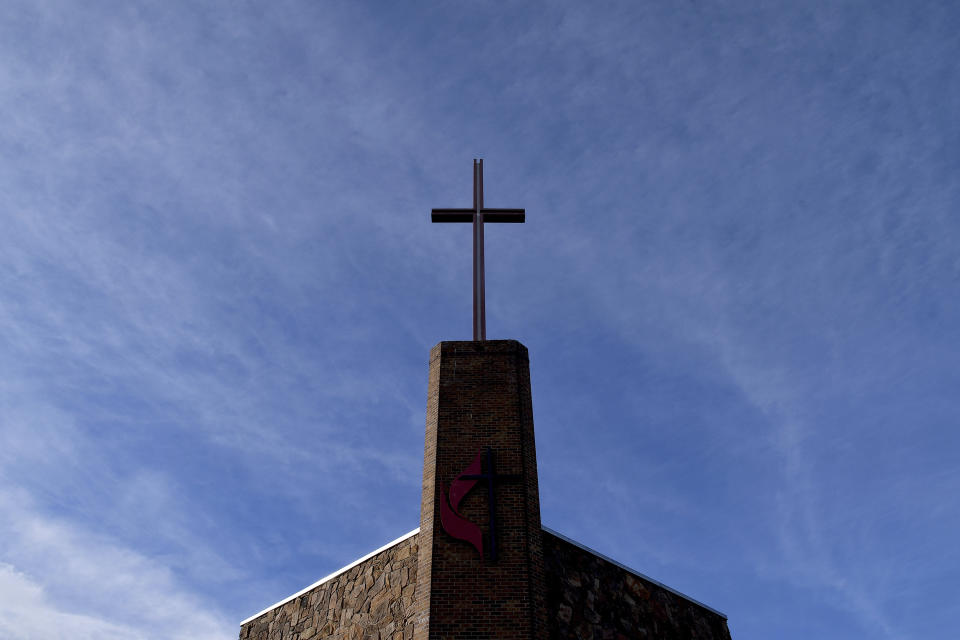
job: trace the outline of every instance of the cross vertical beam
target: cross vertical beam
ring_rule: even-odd
[[[485,290],[484,283],[484,234],[482,209],[483,187],[482,177],[483,165],[482,159],[478,162],[475,158],[473,176],[473,199],[474,213],[472,217],[473,235],[473,310],[473,330],[474,340],[486,340],[485,330],[484,299]]]
[[[473,188],[473,207],[469,209],[432,209],[431,218],[433,223],[462,222],[471,222],[473,226],[473,341],[486,341],[485,299],[484,230],[483,223],[525,223],[525,209],[489,209],[484,207],[483,182],[483,160],[474,159]]]
[[[486,446],[486,471],[479,474],[461,475],[460,478],[482,480],[487,483],[488,503],[488,519],[490,547],[489,561],[495,563],[497,559],[496,514],[496,508],[494,488],[494,483],[498,481],[518,481],[523,479],[522,474],[497,474],[494,467],[493,453],[491,447]]]

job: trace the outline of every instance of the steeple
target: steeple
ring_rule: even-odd
[[[430,352],[426,430],[422,493],[415,629],[415,640],[472,640],[478,638],[541,640],[547,639],[544,593],[544,562],[528,354],[524,345],[512,340],[440,342]],[[475,527],[482,544],[476,545],[451,524],[455,522],[464,529]],[[468,482],[487,476],[483,491]],[[462,494],[455,491],[458,477],[468,493]],[[451,510],[456,510],[457,521],[450,518]],[[493,481],[494,471],[501,481]]]

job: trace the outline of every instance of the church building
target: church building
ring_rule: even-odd
[[[730,640],[726,615],[541,525],[528,350],[514,340],[486,340],[483,313],[483,222],[522,222],[523,210],[485,210],[482,200],[482,164],[474,163],[474,209],[434,211],[434,222],[472,222],[474,226],[474,341],[439,342],[430,352],[420,527],[240,623],[240,640]]]

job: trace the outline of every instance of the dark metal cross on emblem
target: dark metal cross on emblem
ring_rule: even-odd
[[[484,207],[483,196],[483,160],[474,160],[473,208],[466,209],[432,209],[432,223],[473,222],[473,341],[486,340],[485,319],[484,239],[484,223],[523,223],[525,219],[525,209],[496,209]]]
[[[473,479],[486,481],[488,491],[488,507],[490,551],[490,561],[495,563],[497,559],[496,524],[496,509],[494,483],[502,481],[517,481],[523,478],[518,474],[496,474],[494,466],[494,456],[491,448],[486,446],[486,471],[479,474],[465,475],[460,476],[461,479],[468,480]]]

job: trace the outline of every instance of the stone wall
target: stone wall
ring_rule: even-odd
[[[404,540],[307,592],[265,613],[241,627],[240,640],[410,640],[413,636],[413,605],[417,578],[418,534]]]
[[[731,640],[725,617],[624,569],[586,550],[544,531],[543,539],[550,637],[556,640]]]

